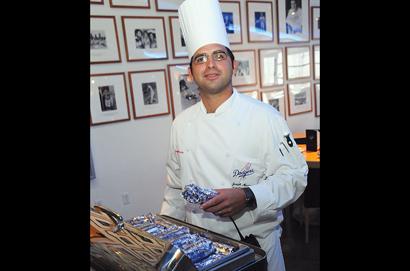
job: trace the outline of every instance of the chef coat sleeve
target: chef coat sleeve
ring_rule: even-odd
[[[266,145],[266,151],[264,155],[264,162],[266,170],[264,175],[258,184],[250,186],[251,189],[255,196],[257,203],[257,208],[251,212],[255,222],[269,220],[280,210],[297,200],[303,192],[307,184],[308,167],[305,159],[298,147],[284,119],[278,114],[272,114],[270,118],[266,121],[267,125],[264,141]],[[292,141],[288,143],[287,137]]]
[[[164,194],[164,198],[161,207],[160,214],[164,214],[185,221],[185,205],[183,199],[181,195],[182,189],[180,177],[181,177],[181,166],[179,156],[177,152],[176,143],[176,134],[174,125],[172,125],[171,129],[170,144],[168,158],[166,166],[167,176],[167,180]]]

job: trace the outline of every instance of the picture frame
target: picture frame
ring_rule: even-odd
[[[238,92],[244,94],[253,98],[257,100],[260,100],[260,97],[258,89],[253,89],[251,90],[238,90]]]
[[[312,6],[311,9],[311,28],[312,40],[320,40],[320,7],[318,6]]]
[[[164,17],[150,16],[121,16],[124,37],[127,61],[131,62],[136,61],[167,60],[168,57]]]
[[[91,124],[92,126],[117,122],[130,120],[130,116],[127,91],[125,73],[106,73],[102,74],[90,74],[90,110]]]
[[[300,83],[294,83],[288,84],[287,89],[288,112],[288,115],[291,116],[304,113],[310,112],[312,111],[311,82],[302,82]]]
[[[278,27],[279,37],[278,44],[289,43],[293,43],[308,42],[310,39],[309,14],[310,8],[310,0],[276,0],[277,4],[277,9]]]
[[[130,84],[134,119],[139,119],[170,114],[168,96],[168,88],[166,82],[165,69],[159,69],[157,70],[133,71],[128,72],[128,75]]]
[[[104,4],[104,0],[90,0],[90,4],[96,4],[103,5]]]
[[[121,57],[119,45],[118,34],[115,16],[98,16],[94,15],[90,17],[90,64],[96,64],[117,63],[121,62]]]
[[[248,42],[274,42],[273,14],[273,6],[272,2],[262,1],[258,2],[254,1],[246,1],[247,15],[247,24]]]
[[[310,78],[311,74],[310,47],[308,46],[301,46],[297,47],[285,47],[286,56],[287,78],[289,80],[302,79],[306,78]]]
[[[90,180],[92,180],[96,179],[96,175],[94,165],[93,159],[91,145],[90,147]]]
[[[155,0],[156,4],[156,11],[178,11],[178,7],[181,5],[184,0]]]
[[[313,71],[314,75],[314,80],[320,80],[320,45],[313,45],[313,59],[314,67]]]
[[[276,109],[282,116],[285,120],[286,118],[286,109],[285,92],[284,88],[281,88],[277,89],[273,89],[261,90],[261,101],[270,105]]]
[[[149,9],[150,7],[150,0],[109,0],[110,6],[112,8],[130,8],[145,9]]]
[[[169,19],[170,28],[173,58],[188,58],[188,53],[184,38],[180,26],[178,18],[178,16],[170,16]]]
[[[261,86],[263,88],[269,87],[280,86],[284,84],[284,67],[283,48],[275,48],[273,49],[258,49],[259,57],[259,71]]]
[[[168,68],[168,75],[169,79],[171,103],[172,113],[173,119],[181,112],[191,106],[195,104],[201,100],[198,87],[194,81],[188,80],[188,73],[189,63],[181,63],[177,64],[169,64],[167,68]]]
[[[242,44],[242,26],[241,22],[240,1],[219,1],[222,12],[223,17],[228,38],[230,44]]]
[[[320,83],[315,83],[314,86],[314,90],[315,106],[315,115],[316,117],[320,117]]]
[[[256,69],[255,60],[255,50],[233,50],[234,57],[238,64],[237,70],[233,73],[232,83],[234,87],[239,86],[249,86],[257,84]]]

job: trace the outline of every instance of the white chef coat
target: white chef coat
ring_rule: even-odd
[[[252,233],[257,237],[265,251],[273,249],[265,240],[276,229],[280,229],[279,224],[283,220],[282,209],[297,200],[306,187],[308,167],[304,158],[297,146],[285,121],[278,111],[271,106],[238,92],[234,89],[232,96],[218,107],[215,113],[207,113],[202,101],[188,108],[179,114],[174,121],[171,130],[169,154],[167,165],[167,181],[164,198],[160,213],[168,215],[233,238],[239,240],[239,236],[230,218],[222,218],[201,210],[196,206],[187,204],[180,195],[186,184],[194,183],[202,187],[216,189],[249,186],[256,198],[257,208],[253,210],[246,209],[234,217],[236,223],[244,236]],[[291,138],[289,144],[286,137]]]

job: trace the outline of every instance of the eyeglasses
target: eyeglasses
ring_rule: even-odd
[[[227,59],[227,53],[221,50],[217,50],[212,53],[212,59],[215,61],[223,61]],[[205,53],[201,54],[200,54],[194,57],[193,62],[196,64],[203,64],[207,62],[209,58],[209,55]]]

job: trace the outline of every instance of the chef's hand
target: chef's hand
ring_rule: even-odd
[[[232,188],[225,189],[215,189],[219,194],[201,205],[202,209],[207,212],[211,212],[215,215],[223,217],[227,217],[232,216],[244,209],[246,206],[246,202],[245,193],[242,189]]]

